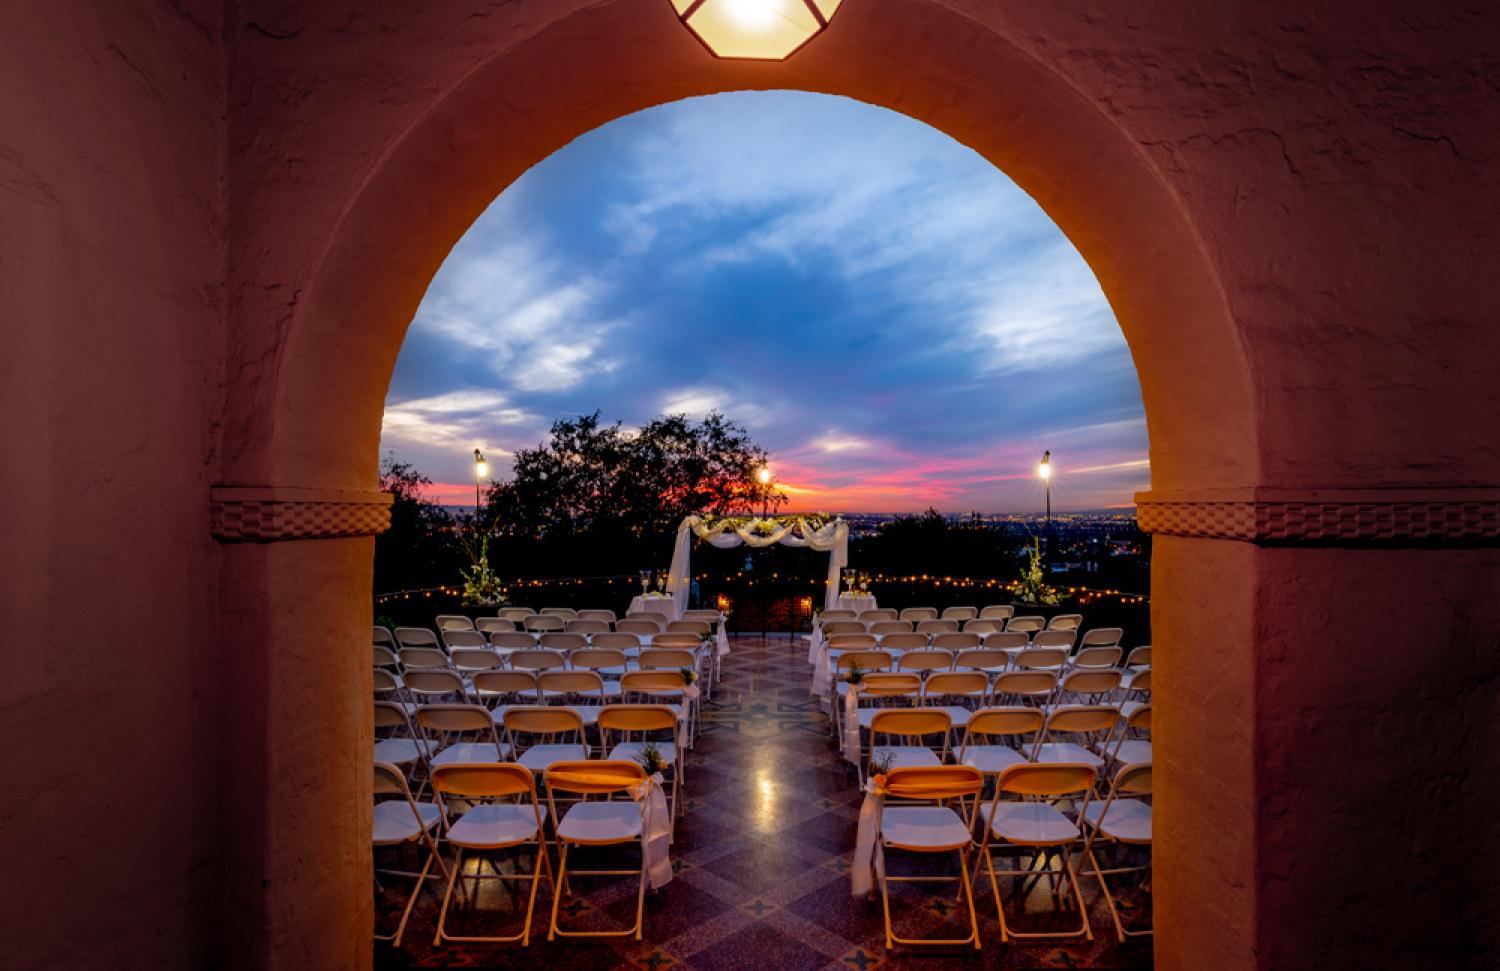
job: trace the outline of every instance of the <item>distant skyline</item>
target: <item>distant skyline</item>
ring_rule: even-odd
[[[663,413],[723,411],[764,446],[791,509],[857,511],[1034,512],[1045,502],[1035,463],[1046,448],[1055,456],[1054,510],[1124,507],[1150,480],[1139,384],[1123,337],[1089,267],[1041,209],[1002,173],[948,136],[898,113],[838,97],[783,91],[723,94],[668,104],[619,119],[581,137],[526,173],[493,203],[457,244],[430,285],[400,353],[387,398],[381,447],[433,477],[438,501],[473,504],[472,448],[482,448],[498,478],[509,474],[509,456],[544,439],[554,419],[595,411],[632,427]]]

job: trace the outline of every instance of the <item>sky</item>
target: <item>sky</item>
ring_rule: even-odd
[[[456,245],[430,284],[404,342],[386,399],[381,449],[432,477],[439,502],[473,503],[472,449],[482,448],[496,477],[507,477],[513,451],[542,442],[553,420],[596,411],[631,428],[661,414],[723,411],[765,448],[790,510],[855,511],[1034,512],[1045,504],[1035,465],[1044,449],[1052,451],[1054,510],[1118,508],[1149,485],[1146,431],[1138,381],[1124,338],[1089,266],[1034,201],[989,162],[934,128],[895,112],[836,96],[778,91],[730,93],[670,103],[621,118],[584,135],[529,170],[494,201]]]

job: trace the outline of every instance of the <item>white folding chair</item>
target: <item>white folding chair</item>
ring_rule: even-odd
[[[950,606],[942,610],[940,619],[954,620],[964,622],[976,619],[978,615],[978,609],[971,606]]]
[[[438,631],[461,630],[475,630],[475,624],[473,620],[465,615],[440,614],[435,618],[435,625]]]
[[[404,627],[398,627],[393,633],[398,646],[403,651],[409,648],[419,648],[440,649],[440,644],[436,634],[432,631],[424,628]]]
[[[1023,616],[1013,616],[1007,621],[1006,632],[1020,632],[1029,634],[1046,629],[1046,621],[1044,617],[1036,615],[1027,615]]]
[[[574,708],[562,706],[512,706],[504,714],[504,729],[513,759],[535,773],[542,773],[552,764],[562,761],[584,761],[590,757],[590,748],[585,738],[583,718]]]
[[[952,723],[947,713],[941,709],[923,708],[882,708],[871,710],[869,758],[865,760],[871,772],[886,772],[897,767],[940,766],[946,761],[949,750],[949,739]],[[926,741],[936,736],[942,740],[935,747]]]
[[[641,941],[646,884],[645,839],[641,810],[631,795],[647,780],[642,767],[632,760],[556,763],[545,772],[544,780],[551,817],[557,820],[555,833],[560,852],[548,937],[549,942],[557,937],[632,937]],[[635,922],[631,929],[611,931],[566,930],[559,924],[558,913],[562,898],[568,894],[568,856],[570,847],[616,845],[626,843],[639,843],[642,861],[639,870],[608,870],[574,871],[575,875],[638,875]],[[560,818],[557,813],[555,796],[560,793],[580,797]],[[603,800],[589,800],[588,796],[601,796]]]
[[[1073,705],[1055,708],[1048,715],[1032,759],[1038,763],[1067,764],[1088,764],[1097,770],[1103,767],[1108,751],[1108,747],[1120,718],[1118,710],[1111,705]]]
[[[427,853],[420,871],[375,865],[374,869],[376,888],[380,888],[380,876],[414,878],[414,886],[406,900],[398,926],[391,934],[382,934],[376,929],[374,940],[391,942],[398,948],[412,910],[435,862],[444,881],[449,875],[433,835],[440,827],[442,815],[440,807],[435,803],[414,799],[401,768],[392,763],[376,761],[373,768],[372,850],[393,849],[399,854],[412,845],[424,846]]]
[[[1016,609],[1011,605],[990,605],[981,609],[977,619],[1006,621],[1013,617]]]
[[[578,620],[603,622],[609,625],[613,625],[617,618],[614,610],[604,609],[584,609],[578,611],[577,618]]]
[[[485,648],[489,643],[487,635],[471,627],[462,629],[443,629],[442,634],[442,639],[445,649],[451,654],[455,649],[464,648]]]
[[[1063,630],[1076,631],[1082,626],[1083,618],[1081,614],[1074,613],[1072,614],[1060,614],[1053,616],[1048,622],[1046,630],[1057,631]]]
[[[1107,796],[1103,801],[1094,801],[1085,806],[1081,816],[1088,835],[1084,847],[1084,860],[1089,868],[1083,872],[1098,879],[1120,942],[1124,942],[1128,937],[1149,936],[1154,932],[1149,922],[1145,928],[1127,929],[1105,877],[1127,873],[1150,871],[1150,858],[1143,864],[1101,867],[1096,851],[1110,844],[1118,850],[1127,847],[1145,847],[1148,853],[1152,844],[1152,779],[1151,762],[1124,764],[1115,775]],[[1149,894],[1149,881],[1142,885]]]
[[[494,633],[515,631],[515,621],[498,617],[481,617],[475,619],[475,628],[487,636]]]
[[[459,818],[448,823],[447,842],[457,849],[437,922],[434,947],[447,942],[504,943],[518,941],[527,947],[537,892],[544,873],[552,880],[544,830],[546,809],[539,804],[534,777],[527,767],[514,763],[452,764],[433,768],[433,786],[447,814],[451,803],[462,803],[467,807]],[[472,904],[477,906],[479,881],[484,879],[529,881],[531,886],[521,930],[514,935],[462,936],[449,933],[446,924],[455,881],[471,878],[476,883]],[[505,873],[490,860],[491,876],[484,876],[477,868],[471,877],[462,877],[464,853],[487,854],[522,846],[535,847],[535,861],[529,875],[518,866],[515,872]]]
[[[1077,820],[1085,813],[1094,788],[1095,770],[1091,765],[1071,763],[1050,764],[1018,763],[999,772],[992,800],[978,807],[983,833],[980,843],[980,862],[987,870],[1000,924],[1002,942],[1018,939],[1083,937],[1093,940],[1086,908],[1071,857],[1073,846],[1081,844],[1083,835]],[[1077,931],[1019,932],[1010,930],[998,879],[1001,875],[1029,880],[1045,875],[1050,882],[1055,905],[1071,891],[1082,923]],[[1009,848],[1033,856],[1033,865],[996,871],[993,856],[995,847]],[[1070,804],[1075,808],[1073,818],[1065,814],[1060,807]],[[1047,860],[1054,854],[1059,858],[1057,867],[1046,867]]]
[[[670,771],[664,774],[670,819],[686,813],[682,798],[685,755],[679,749],[678,715],[672,706],[659,704],[615,704],[602,709],[599,714],[601,748],[607,759],[640,761],[648,744],[655,746],[661,761]]]
[[[970,714],[956,760],[960,764],[971,766],[987,776],[994,776],[1013,765],[1028,761],[1044,722],[1044,713],[1036,708],[1014,706],[985,708]]]
[[[500,763],[507,759],[510,749],[499,740],[492,712],[483,705],[467,704],[424,704],[417,708],[415,720],[423,738],[436,753],[428,760],[434,772],[441,766],[465,763]]]
[[[963,946],[972,943],[977,951],[981,946],[969,872],[973,808],[962,814],[947,804],[956,799],[963,810],[965,799],[980,795],[984,780],[980,772],[965,766],[892,767],[884,783],[885,802],[879,819],[879,845],[883,863],[877,869],[881,891],[887,948],[901,945]],[[891,913],[890,883],[959,881],[969,920],[969,934],[962,939],[940,938],[905,938],[895,935]],[[888,852],[892,850],[925,855],[957,853],[959,866],[957,876],[936,875],[897,876],[890,872]],[[905,800],[906,804],[892,805],[894,800]]]

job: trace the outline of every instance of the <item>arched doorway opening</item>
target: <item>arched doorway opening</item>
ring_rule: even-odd
[[[363,751],[368,742],[368,672],[358,634],[368,622],[370,534],[380,525],[381,504],[371,495],[384,393],[397,351],[426,284],[463,230],[510,181],[567,140],[618,116],[666,101],[727,90],[784,87],[848,96],[903,112],[946,132],[1002,169],[1037,200],[1092,266],[1130,344],[1142,385],[1156,491],[1185,493],[1230,489],[1257,482],[1256,409],[1238,332],[1189,213],[1138,147],[1066,80],[997,32],[942,4],[907,0],[848,8],[839,28],[784,65],[708,61],[664,5],[651,11],[629,2],[561,4],[521,39],[481,57],[452,85],[433,92],[363,167],[338,178],[333,210],[309,221],[305,240],[279,248],[286,263],[261,271],[299,281],[260,361],[255,339],[240,347],[228,421],[236,448],[226,456],[225,482],[248,485],[217,494],[218,516],[244,524],[248,507],[264,511],[248,535],[263,539],[327,539],[227,548],[222,584],[230,640],[262,646],[232,664],[256,692],[235,721],[244,726],[228,756],[255,769],[229,797],[242,797],[252,838],[240,848],[246,868],[268,881],[316,886],[324,920],[316,932],[286,903],[241,887],[244,918],[273,953],[303,953],[327,934],[363,944],[367,922]],[[1162,664],[1159,679],[1180,700],[1161,706],[1161,737],[1194,737],[1194,749],[1221,753],[1211,766],[1162,748],[1163,839],[1158,850],[1158,929],[1172,951],[1204,962],[1217,954],[1248,955],[1252,888],[1224,875],[1246,872],[1254,841],[1247,678],[1252,564],[1239,546],[1174,540],[1156,545],[1153,625],[1163,652],[1213,636],[1230,646],[1213,693],[1193,691],[1200,673]],[[315,790],[267,771],[290,757],[346,767]],[[307,640],[309,626],[352,633],[347,657]],[[1234,918],[1200,931],[1187,917],[1217,905]],[[1210,586],[1226,608],[1209,619],[1193,610]],[[297,666],[320,673],[313,682],[283,676]],[[888,69],[891,50],[905,52],[902,71]],[[315,734],[301,720],[315,707],[321,719]],[[326,684],[348,685],[330,704]],[[1226,704],[1243,718],[1215,718]]]

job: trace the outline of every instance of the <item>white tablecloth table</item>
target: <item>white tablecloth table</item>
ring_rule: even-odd
[[[876,597],[868,594],[859,594],[841,593],[836,599],[835,609],[852,610],[857,613],[877,608]]]
[[[675,599],[671,596],[652,596],[638,595],[632,599],[626,615],[636,613],[656,613],[664,615],[669,622],[679,620],[682,612],[677,606]]]

